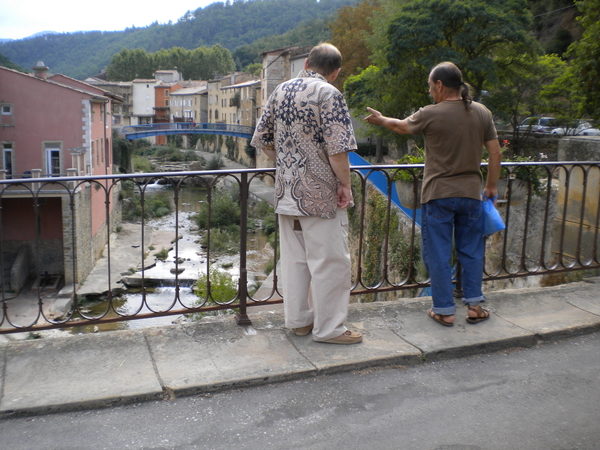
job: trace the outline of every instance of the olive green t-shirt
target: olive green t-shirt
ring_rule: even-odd
[[[482,179],[480,168],[484,143],[498,138],[491,112],[482,104],[473,102],[468,111],[462,101],[443,101],[437,104],[425,106],[407,118],[409,129],[413,135],[423,134],[425,139],[425,167],[422,190],[421,203],[440,198],[462,197],[481,199]]]

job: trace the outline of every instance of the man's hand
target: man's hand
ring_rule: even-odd
[[[337,206],[342,209],[353,205],[351,186],[351,182],[349,161],[347,152],[344,152],[329,156],[329,160],[333,171],[338,179],[340,184],[337,190]]]
[[[375,125],[384,127],[396,133],[401,134],[410,134],[410,130],[406,119],[401,120],[384,116],[378,111],[371,108],[367,106],[367,110],[370,114],[364,119],[367,123]]]
[[[367,107],[367,111],[371,114],[363,119],[368,123],[375,125],[381,125],[381,118],[383,117],[381,113],[380,112],[369,107]]]
[[[352,206],[354,206],[352,192],[350,186],[340,185],[337,190],[337,206],[342,209]]]

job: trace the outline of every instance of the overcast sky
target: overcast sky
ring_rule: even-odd
[[[200,7],[204,7],[219,0],[199,0],[171,2],[138,2],[127,0],[109,0],[93,3],[76,0],[0,0],[0,38],[7,39],[21,39],[42,31],[69,32],[98,30],[105,31],[119,31],[133,26],[138,27],[144,27],[156,21],[161,24],[166,24],[170,20],[175,22],[185,14],[187,10],[193,11]]]

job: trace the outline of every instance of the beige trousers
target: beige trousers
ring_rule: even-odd
[[[314,323],[313,334],[314,340],[321,341],[337,337],[346,331],[344,324],[347,317],[351,283],[351,266],[348,245],[348,218],[346,209],[338,209],[335,219],[325,219],[317,217],[279,215],[282,283],[286,324],[287,328],[298,328]]]

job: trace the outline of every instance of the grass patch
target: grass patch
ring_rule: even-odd
[[[169,251],[167,249],[163,248],[160,251],[155,253],[154,256],[158,259],[162,261],[164,261],[167,259]]]

